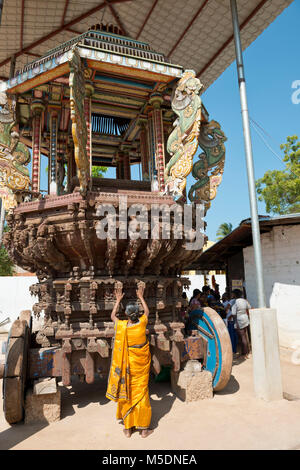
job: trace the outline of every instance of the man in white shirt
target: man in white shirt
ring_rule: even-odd
[[[237,341],[237,335],[235,327],[235,320],[232,314],[232,307],[235,303],[235,299],[233,299],[229,300],[229,296],[226,292],[222,297],[223,306],[224,306],[226,314],[226,319],[224,319],[224,321],[228,329],[232,345],[233,353],[236,353]]]
[[[238,289],[234,289],[233,293],[236,299],[234,304],[231,310],[232,314],[235,318],[236,329],[238,335],[241,340],[242,348],[242,357],[246,359],[249,353],[249,349],[247,337],[247,329],[250,323],[249,318],[249,310],[251,307],[248,301],[242,297],[242,292]]]

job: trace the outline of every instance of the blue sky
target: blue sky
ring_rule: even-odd
[[[265,137],[269,145],[281,156],[280,144],[285,142],[288,135],[297,135],[300,139],[300,105],[292,104],[292,83],[296,80],[300,80],[299,39],[300,1],[296,0],[244,51],[244,60],[247,88],[249,113],[250,117],[263,127],[271,137]],[[209,88],[202,96],[203,101],[210,114],[210,118],[219,121],[228,139],[226,143],[226,160],[223,181],[220,187],[216,198],[206,216],[207,228],[206,232],[210,240],[215,240],[218,227],[223,222],[231,222],[235,228],[243,219],[250,217],[250,213],[244,145],[236,67],[235,61]],[[268,169],[283,169],[284,165],[266,146],[251,126],[255,175],[256,179],[261,178]],[[266,214],[264,202],[258,202],[258,214]]]
[[[296,80],[300,80],[299,41],[300,0],[296,0],[244,51],[244,59],[250,117],[263,127],[271,137],[265,137],[269,145],[281,156],[280,144],[285,142],[288,135],[300,135],[300,105],[292,104],[292,83]],[[216,240],[216,232],[220,224],[224,222],[231,222],[235,228],[243,219],[250,217],[246,166],[238,84],[235,61],[202,95],[202,99],[210,115],[210,119],[217,120],[221,125],[228,139],[226,143],[226,161],[222,184],[219,188],[217,196],[206,216],[207,228],[206,232],[210,240]],[[283,169],[284,165],[266,146],[252,128],[252,139],[255,174],[256,179],[262,177],[268,169]],[[258,202],[258,214],[266,214],[264,203]],[[138,179],[138,170],[136,167],[132,173],[133,179]],[[109,170],[106,177],[115,177],[115,170]],[[41,175],[48,162],[43,157]],[[42,177],[42,184],[47,179]]]

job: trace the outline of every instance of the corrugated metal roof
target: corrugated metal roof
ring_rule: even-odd
[[[172,62],[195,70],[206,88],[231,64],[235,57],[229,0],[150,0],[72,0],[5,0],[2,15],[0,30],[0,76],[9,78],[10,58],[16,54],[16,69],[21,69],[35,57],[40,55],[79,34],[84,32],[92,25],[100,22],[117,24],[127,35],[150,44],[151,49],[161,52]],[[238,0],[238,7],[241,26],[241,37],[244,48],[250,45],[275,18],[290,4],[293,0]]]
[[[202,253],[195,263],[194,263],[185,270],[211,270],[224,269],[226,266],[226,261],[228,257],[232,256],[238,252],[243,248],[253,244],[252,239],[251,218],[242,221],[239,226],[224,238]],[[271,231],[273,226],[284,225],[289,225],[300,224],[300,213],[291,214],[273,217],[265,216],[259,216],[260,233]]]

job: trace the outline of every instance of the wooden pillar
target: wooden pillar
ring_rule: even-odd
[[[49,175],[49,193],[52,195],[57,195],[58,191],[57,182],[57,149],[58,127],[58,118],[57,111],[50,111],[50,145],[48,173]]]
[[[92,138],[91,105],[91,99],[94,92],[94,88],[91,84],[87,83],[86,85],[85,83],[85,90],[86,94],[84,102],[84,110],[86,121],[88,137],[87,138],[87,143],[86,148],[88,157],[90,164],[90,176],[92,173]]]
[[[153,120],[155,157],[157,174],[159,187],[159,191],[163,191],[165,187],[164,181],[165,159],[164,140],[163,123],[161,105],[163,103],[163,99],[160,94],[153,94],[150,98],[149,102],[153,107],[152,116]]]
[[[33,112],[33,126],[32,133],[33,131],[32,140],[32,191],[39,192],[40,188],[40,165],[41,143],[41,128],[42,114],[44,110],[44,106],[40,99],[32,102],[31,108]]]
[[[67,147],[67,164],[68,168],[67,175],[67,190],[69,193],[72,192],[72,180],[76,175],[76,165],[74,155],[74,148],[73,146],[68,144]]]
[[[116,173],[117,179],[123,179],[125,178],[124,173],[124,155],[123,151],[119,151],[117,157],[117,171]]]
[[[124,179],[129,180],[131,179],[131,172],[130,163],[129,148],[124,148],[123,151],[123,163]]]
[[[146,181],[149,181],[149,153],[147,143],[147,132],[146,125],[147,121],[142,119],[139,121],[140,129],[140,149],[141,155],[142,175],[142,179]]]
[[[148,159],[149,175],[151,181],[153,179],[154,171],[156,168],[155,156],[154,137],[154,130],[153,121],[152,110],[148,115],[148,124],[147,141],[148,145],[149,161]]]

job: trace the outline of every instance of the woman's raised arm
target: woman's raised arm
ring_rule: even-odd
[[[144,294],[145,284],[144,282],[140,282],[138,285],[138,289],[136,290],[136,294],[140,301],[141,301],[143,309],[144,309],[144,313],[148,318],[149,313],[149,309],[147,304],[144,299]]]
[[[111,320],[115,323],[117,319],[117,314],[119,307],[119,305],[121,301],[124,296],[124,293],[122,292],[123,288],[122,286],[117,286],[115,290],[116,302],[111,314]]]

